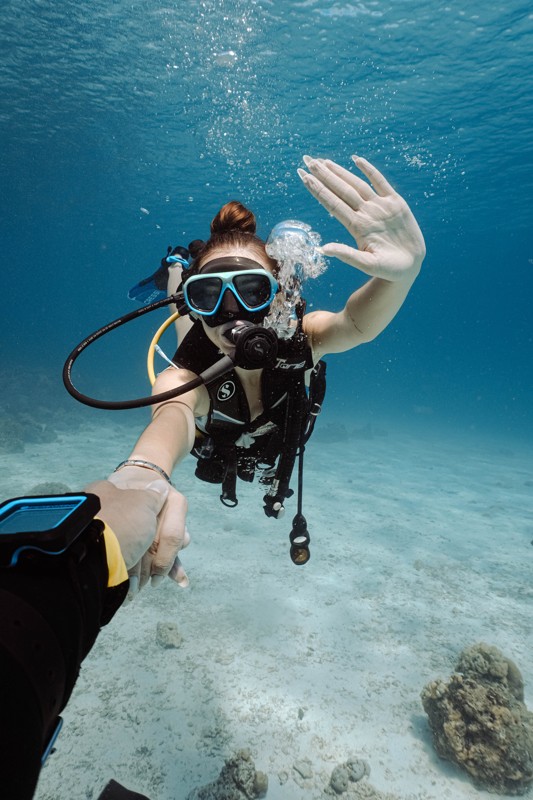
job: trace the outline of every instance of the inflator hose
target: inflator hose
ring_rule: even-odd
[[[203,372],[198,377],[175,389],[155,395],[124,401],[107,401],[95,399],[81,393],[73,385],[71,375],[73,365],[81,353],[91,344],[106,334],[134,319],[159,308],[181,300],[181,295],[173,295],[167,298],[157,301],[120,317],[104,326],[90,335],[74,348],[68,357],[64,365],[62,375],[65,388],[76,400],[91,407],[110,410],[122,410],[150,406],[174,398],[211,381],[233,368],[234,362],[229,356],[225,356],[218,362]]]

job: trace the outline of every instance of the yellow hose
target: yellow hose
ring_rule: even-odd
[[[166,331],[169,326],[179,318],[179,314],[177,311],[169,317],[159,328],[156,332],[149,346],[147,357],[147,367],[148,375],[151,385],[153,385],[156,379],[154,365],[155,348],[164,332]]]

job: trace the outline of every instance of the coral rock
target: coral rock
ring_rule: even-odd
[[[268,788],[268,779],[265,774],[257,771],[249,749],[239,751],[232,757],[226,761],[217,780],[203,787],[195,789],[187,795],[187,800],[254,800],[265,796]]]
[[[179,648],[182,644],[183,638],[175,623],[169,622],[160,622],[157,624],[156,635],[156,641],[158,645],[165,649]]]
[[[496,792],[518,795],[526,792],[533,780],[533,715],[523,703],[523,680],[518,668],[496,648],[482,643],[465,650],[460,656],[454,673],[446,683],[440,680],[434,681],[427,685],[422,692],[422,702],[429,719],[435,748],[439,756],[457,764],[470,774],[478,786]]]
[[[338,795],[343,794],[353,788],[353,784],[357,783],[370,774],[370,768],[367,762],[358,758],[352,758],[344,763],[335,767],[331,775],[328,794],[334,793]]]

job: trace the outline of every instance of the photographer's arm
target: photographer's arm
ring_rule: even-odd
[[[0,768],[2,778],[2,796],[20,800],[29,800],[33,795],[41,766],[43,750],[56,725],[58,714],[68,701],[78,675],[81,662],[90,650],[102,625],[107,624],[123,601],[128,587],[126,566],[150,545],[156,535],[157,517],[167,497],[168,486],[163,480],[155,480],[147,491],[122,491],[103,481],[87,488],[100,496],[102,508],[99,517],[116,519],[116,535],[97,520],[79,538],[64,556],[48,556],[31,565],[0,569]]]
[[[174,399],[155,406],[152,420],[140,437],[126,463],[111,475],[108,480],[119,488],[143,488],[163,471],[169,477],[175,465],[188,455],[194,443],[195,429],[194,416],[200,413],[207,413],[209,399],[205,387],[201,386]],[[167,575],[183,587],[188,586],[188,579],[178,556],[179,551],[186,547],[190,540],[186,525],[187,500],[179,491],[171,486],[167,501],[160,516],[157,534],[147,553],[129,570],[130,580],[130,592],[132,596],[152,578],[152,584],[156,585]],[[153,394],[169,391],[198,377],[189,371],[169,368],[158,376],[153,388]]]

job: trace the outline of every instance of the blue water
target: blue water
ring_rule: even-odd
[[[524,0],[438,3],[433,0],[165,0],[4,0],[0,13],[0,183],[2,315],[0,438],[15,424],[27,434],[59,428],[63,439],[49,451],[37,442],[18,457],[2,456],[2,490],[15,495],[41,480],[71,481],[72,489],[126,457],[149,412],[103,412],[76,405],[61,385],[61,367],[70,350],[90,332],[135,307],[125,296],[132,285],[156,269],[167,247],[207,236],[211,219],[223,202],[238,198],[256,213],[263,237],[278,221],[292,217],[309,222],[325,241],[349,241],[346,232],[308,195],[296,173],[304,154],[330,157],[349,168],[351,153],[361,154],[377,165],[410,204],[424,232],[428,254],[420,276],[398,316],[376,342],[329,359],[326,419],[368,432],[347,448],[328,444],[328,428],[319,420],[306,471],[306,507],[313,537],[313,556],[306,573],[287,573],[286,533],[263,537],[268,522],[249,512],[259,493],[246,494],[231,520],[218,504],[216,487],[200,485],[183,465],[181,487],[190,499],[193,544],[184,559],[193,576],[190,594],[144,594],[133,615],[105,632],[84,667],[90,699],[105,686],[92,722],[109,752],[109,775],[130,777],[129,758],[161,745],[160,686],[172,712],[177,696],[181,712],[171,722],[185,748],[178,759],[171,734],[161,752],[135,766],[150,778],[160,763],[188,787],[207,782],[220,767],[216,738],[198,710],[217,720],[220,675],[234,684],[234,743],[247,725],[270,738],[261,758],[277,738],[262,715],[262,697],[292,696],[285,682],[294,678],[295,710],[300,702],[300,667],[326,648],[323,687],[331,686],[333,717],[343,703],[348,673],[356,663],[352,718],[339,720],[331,748],[344,740],[364,750],[366,731],[374,731],[373,698],[390,710],[397,742],[407,742],[402,786],[427,732],[425,725],[405,735],[410,716],[396,710],[400,692],[417,720],[419,688],[405,690],[405,674],[420,688],[430,675],[446,673],[462,646],[483,638],[502,646],[527,671],[529,654],[530,454],[533,428],[532,257],[533,12]],[[161,310],[96,343],[73,371],[79,389],[106,399],[124,399],[149,393],[144,356],[152,334],[166,316]],[[62,781],[61,758],[97,793],[87,758],[84,696],[71,701],[57,773],[47,772],[50,787]],[[332,261],[326,273],[305,289],[310,307],[337,310],[366,278],[346,265]],[[152,616],[174,618],[179,604],[179,624],[185,628],[187,672],[161,669],[161,654],[153,651]],[[243,674],[259,706],[257,722],[239,717]],[[115,707],[141,706],[142,725],[119,713],[116,742],[104,716]],[[435,759],[434,798],[441,798],[449,775]],[[309,699],[317,730],[328,714]],[[390,762],[378,751],[371,767],[378,775]],[[469,798],[466,779],[462,780],[446,792]],[[130,441],[122,428],[111,434],[113,420],[132,424]],[[154,692],[142,705],[144,669]],[[214,546],[204,530],[205,514],[216,531]],[[115,756],[115,747],[125,740],[133,754]],[[517,439],[525,444],[523,457],[513,460]],[[394,790],[395,777],[380,775],[384,785]],[[371,431],[409,435],[382,439]],[[368,696],[361,714],[359,686]],[[173,336],[162,342],[172,354]]]
[[[347,240],[345,232],[306,193],[295,172],[304,154],[328,156],[349,167],[352,152],[367,156],[410,202],[426,237],[428,253],[423,272],[399,316],[375,344],[330,360],[329,412],[366,417],[384,416],[400,423],[530,434],[533,420],[531,307],[533,255],[530,239],[533,173],[531,157],[533,17],[527,3],[438,4],[424,0],[359,2],[240,0],[138,2],[14,0],[4,3],[0,21],[2,282],[3,367],[13,376],[38,367],[56,380],[65,356],[83,335],[131,308],[125,291],[157,266],[166,246],[206,237],[210,219],[222,203],[236,196],[255,210],[263,235],[279,220],[293,215],[314,225],[324,240]],[[84,390],[118,398],[146,391],[143,362],[146,338],[162,319],[163,310],[122,337],[107,342],[79,368]],[[307,290],[308,301],[337,310],[363,277],[347,266],[333,262],[326,275]]]

